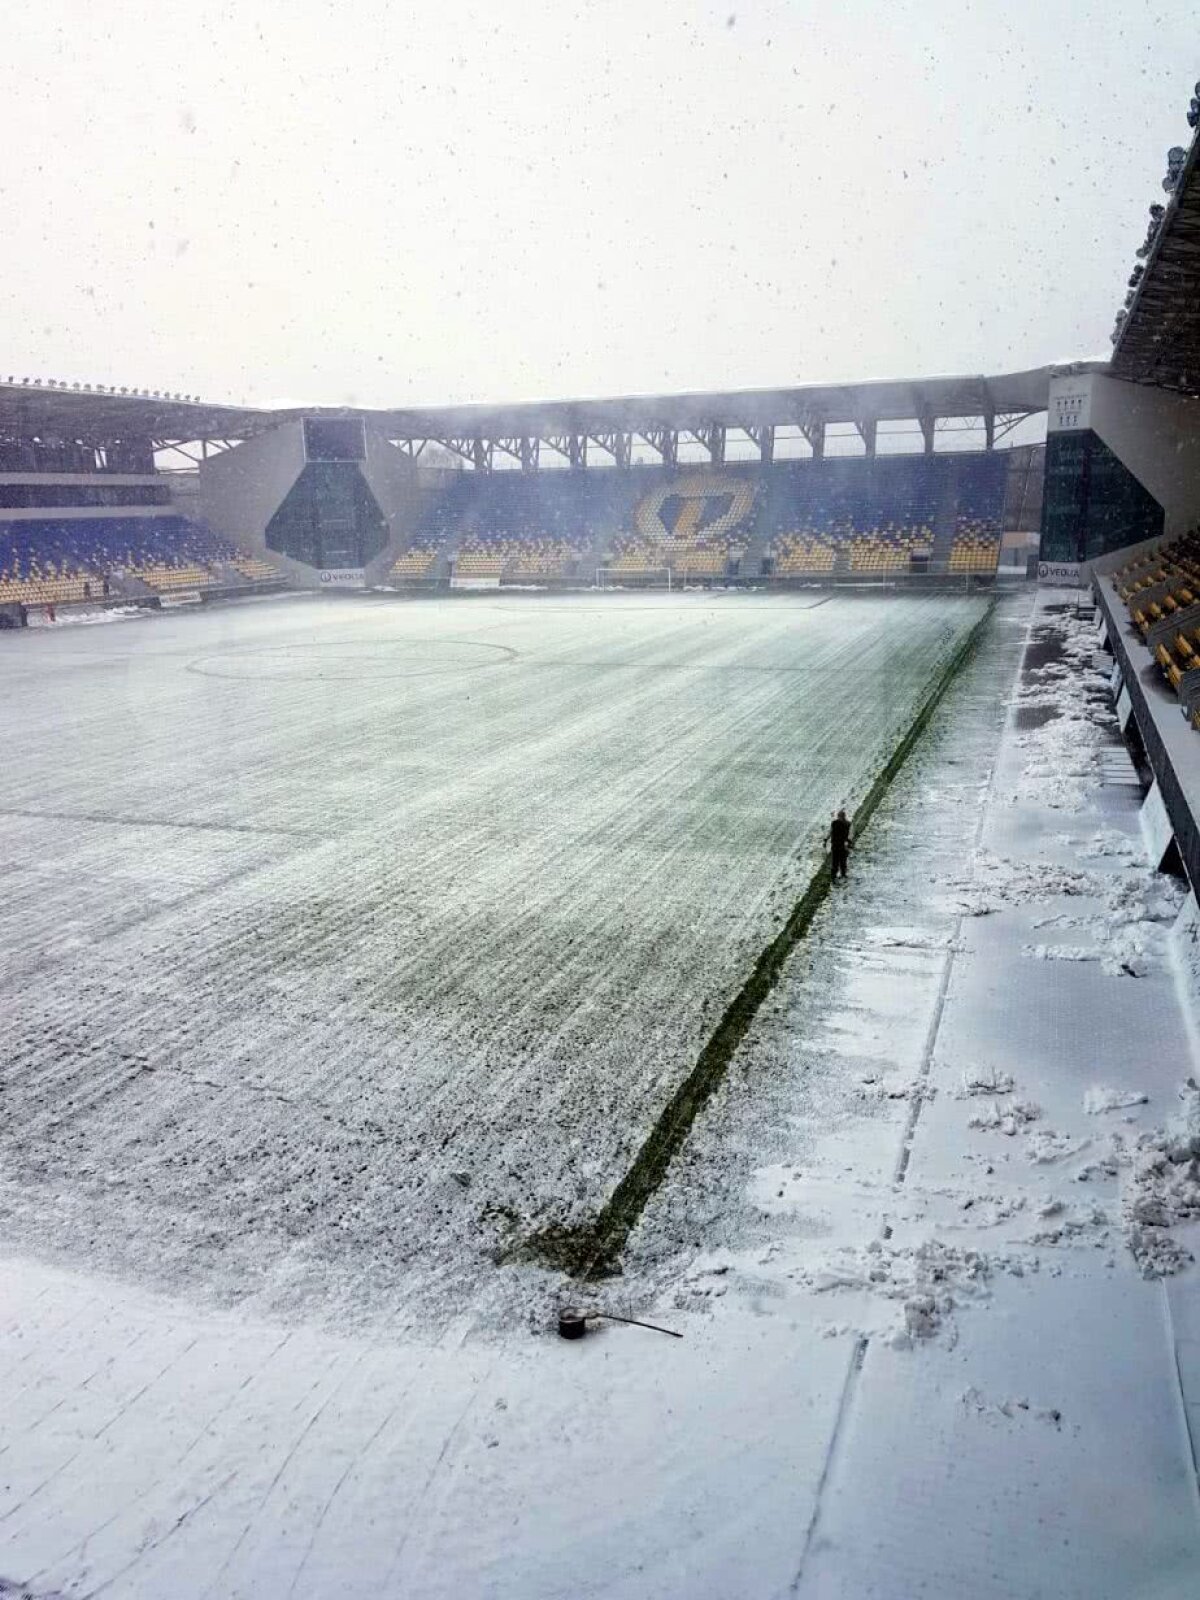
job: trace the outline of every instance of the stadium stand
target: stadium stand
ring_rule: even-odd
[[[746,546],[746,535],[739,539],[732,535],[717,536],[713,539],[666,537],[657,542],[643,534],[637,532],[618,537],[605,564],[612,573],[630,576],[658,571],[668,566],[678,578],[719,576],[725,573],[730,560],[739,558]]]
[[[539,538],[535,535],[500,537],[485,541],[477,535],[460,546],[454,561],[454,573],[459,576],[504,577],[512,580],[567,577],[575,564],[585,555],[585,549],[566,540]]]
[[[438,559],[438,549],[421,546],[412,546],[398,556],[388,574],[388,581],[394,583],[414,582],[428,578]]]
[[[953,535],[946,564],[948,572],[956,574],[993,574],[998,567],[1002,538],[1003,480],[997,481],[994,467],[996,458],[976,457],[964,459],[957,474],[957,496]]]
[[[221,567],[232,568],[247,583],[279,578],[277,568],[248,555],[193,520],[177,515],[161,516],[0,520],[0,602],[18,602],[29,605],[63,604],[101,597],[105,584],[132,577],[157,594],[198,589],[229,582]]]
[[[915,558],[928,558],[933,544],[938,508],[948,471],[941,458],[922,457],[865,462],[855,459],[799,463],[780,468],[774,480],[765,484],[758,527],[766,542],[766,555],[775,573],[782,577],[815,577],[840,571],[859,577],[884,576],[912,571]]]
[[[269,562],[255,556],[237,554],[227,560],[227,564],[243,577],[251,581],[277,580],[280,575],[279,569]]]
[[[1008,461],[1006,452],[806,460],[734,468],[656,467],[527,473],[455,474],[451,483],[430,493],[419,513],[410,548],[393,565],[390,577],[398,582],[423,580],[444,557],[459,577],[495,580],[546,579],[586,576],[600,567],[614,576],[632,578],[669,568],[677,580],[718,578],[729,573],[796,578],[842,575],[863,579],[932,570],[966,576],[994,575],[999,562]]]
[[[994,527],[978,522],[968,522],[958,529],[950,552],[947,568],[950,573],[973,574],[987,574],[996,572],[999,560],[1001,538],[998,524]]]
[[[837,553],[837,546],[832,538],[822,538],[796,533],[785,533],[777,539],[773,548],[774,571],[783,576],[821,575],[834,572]]]
[[[1192,728],[1200,728],[1200,528],[1132,558],[1112,573],[1113,585],[1171,689],[1178,695]]]
[[[849,568],[851,572],[883,574],[912,571],[914,557],[928,557],[932,536],[932,530],[906,530],[888,525],[868,535],[853,538],[849,543]]]
[[[454,563],[456,575],[473,578],[500,578],[504,564],[503,557],[499,552],[491,553],[476,547],[460,552]]]
[[[993,574],[998,564],[1007,466],[1004,452],[821,459],[719,468],[690,466],[491,473],[455,472],[422,496],[407,545],[393,560],[387,581],[400,586],[447,577],[492,582],[592,581],[600,570],[635,582],[669,569],[674,582],[714,582],[727,577],[797,579],[834,577],[866,581],[925,571],[971,576]],[[280,580],[277,567],[179,512],[165,508],[152,514],[0,516],[0,599],[36,605],[95,599],[106,577],[121,594],[169,594]]]

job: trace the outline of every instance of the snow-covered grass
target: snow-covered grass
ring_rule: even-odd
[[[0,819],[9,869],[0,911],[5,997],[0,1192],[8,1238],[265,1307],[402,1317],[444,1316],[535,1228],[587,1219],[609,1193],[734,992],[808,880],[830,810],[863,794],[942,664],[983,612],[977,599],[659,596],[406,602],[358,600],[156,618],[154,627],[6,645],[5,748],[21,753],[0,778]]]

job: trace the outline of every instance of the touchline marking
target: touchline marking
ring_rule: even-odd
[[[158,828],[280,836],[311,839],[324,837],[310,830],[235,823],[225,823],[175,819],[126,817],[108,813],[66,812],[7,807],[0,807],[0,815],[37,820],[52,820],[132,827]]]

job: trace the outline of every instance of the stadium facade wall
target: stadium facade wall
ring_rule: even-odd
[[[1164,510],[1164,534],[1169,537],[1183,533],[1200,522],[1200,401],[1148,386],[1128,383],[1095,374],[1091,375],[1091,426],[1120,460],[1124,462]]]
[[[385,532],[382,546],[361,564],[364,584],[381,582],[404,538],[405,528],[413,520],[417,473],[411,463],[384,438],[364,429],[365,454],[361,461],[310,462],[306,453],[304,423],[297,420],[280,424],[200,463],[199,505],[207,525],[253,553],[278,565],[296,587],[322,588],[327,577],[322,562],[297,559],[271,540],[270,528],[306,475],[322,468],[360,481],[384,520]],[[339,571],[347,571],[345,561],[338,562]]]
[[[370,581],[382,580],[400,549],[404,546],[415,522],[420,495],[419,484],[422,476],[412,461],[385,438],[370,429],[365,429],[365,457],[359,469],[387,523],[388,541],[385,548],[368,568]]]
[[[1200,402],[1151,387],[1123,382],[1092,371],[1053,376],[1050,387],[1041,559],[1054,569],[1074,563],[1086,579],[1090,563],[1107,554],[1160,537],[1183,533],[1200,523]]]
[[[265,532],[269,520],[301,473],[304,465],[303,440],[299,424],[277,428],[252,437],[230,449],[208,457],[200,465],[200,508],[205,522],[216,532],[267,559]],[[301,572],[288,575],[301,579]]]

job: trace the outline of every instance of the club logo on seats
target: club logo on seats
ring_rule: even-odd
[[[635,513],[636,527],[643,536],[657,543],[668,540],[701,543],[717,540],[733,531],[748,518],[755,500],[755,485],[743,477],[698,471],[683,474],[656,487],[638,503]]]

